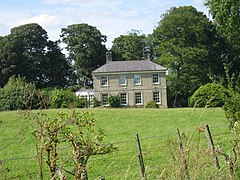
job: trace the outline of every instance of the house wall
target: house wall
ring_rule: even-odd
[[[150,100],[153,100],[153,91],[159,91],[161,94],[161,104],[158,105],[161,107],[167,107],[166,83],[166,77],[165,72],[144,72],[132,73],[128,72],[130,73],[120,73],[126,75],[126,79],[127,79],[126,85],[119,85],[119,75],[121,74],[95,74],[93,75],[94,87],[95,94],[93,95],[99,100],[101,100],[101,95],[102,93],[106,93],[110,95],[117,95],[120,93],[127,93],[128,105],[131,106],[135,106],[135,95],[134,97],[135,92],[141,92],[143,101],[142,104],[143,106],[147,104]],[[152,74],[154,73],[158,73],[159,75],[160,80],[160,84],[153,84],[152,79]],[[141,85],[134,85],[134,74],[141,74]],[[108,76],[108,86],[101,86],[101,77],[104,76]]]

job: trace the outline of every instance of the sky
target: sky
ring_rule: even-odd
[[[119,36],[127,34],[131,29],[140,30],[141,33],[146,35],[151,33],[157,27],[158,23],[161,19],[161,15],[163,14],[172,7],[176,7],[190,5],[195,7],[199,11],[204,12],[208,18],[210,16],[207,9],[204,5],[205,0],[0,0],[0,36],[4,36],[10,34],[11,28],[28,23],[37,23],[43,27],[47,32],[50,40],[58,40],[61,33],[61,29],[73,24],[86,23],[97,28],[102,34],[107,36],[107,41],[106,46],[110,48],[114,39]]]

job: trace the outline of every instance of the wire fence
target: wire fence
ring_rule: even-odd
[[[138,153],[134,136],[120,141],[116,141],[111,143],[117,150],[109,154],[95,156],[91,157],[88,164],[89,170],[89,174],[91,174],[91,179],[100,179],[103,177],[116,177],[126,179],[133,179],[139,176],[139,169],[137,159]],[[0,149],[0,166],[0,175],[5,179],[30,179],[35,176],[39,173],[35,171],[38,169],[38,165],[36,161],[37,155],[34,149],[34,142],[21,143],[23,137],[13,136],[15,137],[5,138],[7,137],[0,138],[2,146]],[[146,164],[147,173],[155,179],[155,174],[161,174],[165,166],[171,164],[179,155],[178,151],[173,150],[178,148],[176,132],[171,132],[159,135],[144,136],[144,130],[142,135],[140,133],[140,138],[142,149],[143,158]],[[213,126],[210,127],[213,132],[213,139],[223,139],[230,135],[226,124],[219,125]],[[187,130],[182,132],[185,145],[187,144],[190,152],[194,142],[199,135],[195,128],[194,130]],[[23,152],[16,153],[14,152],[7,152],[9,146],[16,145],[20,148],[23,145],[25,150],[27,145],[31,150],[30,154]],[[71,146],[63,146],[58,148],[59,151],[71,150]],[[225,142],[217,141],[217,143],[227,143]],[[47,167],[43,172],[47,173]],[[192,137],[191,141],[187,138]],[[165,157],[167,153],[170,156]],[[225,131],[220,130],[222,127]],[[69,158],[67,156],[62,159]],[[200,145],[202,142],[199,142]]]

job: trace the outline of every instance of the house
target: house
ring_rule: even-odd
[[[112,61],[112,57],[109,51],[106,56],[107,56],[106,63],[92,72],[93,79],[94,95],[95,98],[100,101],[103,106],[108,106],[108,97],[119,95],[121,100],[121,105],[126,106],[132,106],[136,107],[141,106],[145,106],[149,101],[154,100],[162,108],[166,108],[167,106],[166,80],[166,75],[167,69],[149,60],[120,61]]]

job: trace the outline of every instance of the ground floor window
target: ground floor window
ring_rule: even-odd
[[[127,93],[120,93],[120,104],[123,105],[127,105]]]
[[[162,103],[161,102],[161,97],[160,92],[153,92],[153,100],[158,104]]]
[[[142,93],[141,92],[137,92],[136,94],[135,92],[135,104],[137,105],[142,104]]]
[[[103,106],[107,106],[109,104],[108,101],[108,94],[102,94],[101,97],[102,95],[101,100],[102,98],[102,104]]]

